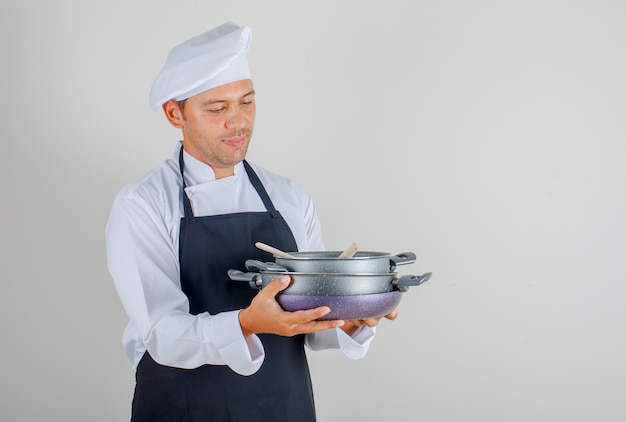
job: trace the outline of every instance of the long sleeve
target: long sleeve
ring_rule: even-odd
[[[114,202],[106,232],[108,266],[123,305],[131,320],[125,335],[127,339],[134,336],[136,340],[127,342],[131,349],[127,353],[136,366],[142,350],[136,343],[140,341],[156,361],[162,364],[184,368],[193,368],[205,364],[227,365],[242,375],[252,374],[260,368],[264,357],[262,344],[255,335],[245,339],[241,333],[237,311],[211,315],[206,312],[198,315],[190,315],[188,300],[180,288],[177,240],[178,233],[167,223],[171,218],[156,211],[168,208],[155,200],[154,196],[142,195],[140,191],[126,191],[118,196]]]
[[[340,349],[344,355],[351,359],[360,359],[365,356],[375,335],[376,331],[375,327],[371,328],[366,326],[362,326],[351,336],[349,336],[339,328],[334,329],[307,335],[305,343],[309,349],[315,351],[327,349]]]

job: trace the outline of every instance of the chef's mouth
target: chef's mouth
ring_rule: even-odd
[[[237,136],[229,137],[222,140],[225,144],[232,146],[239,146],[245,143],[247,138],[245,134],[238,134]]]

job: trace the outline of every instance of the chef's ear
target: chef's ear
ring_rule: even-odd
[[[175,100],[171,99],[164,103],[162,107],[165,115],[171,125],[178,129],[182,129],[183,125],[184,117],[184,113],[182,108],[184,106],[184,102],[181,108],[181,103]]]

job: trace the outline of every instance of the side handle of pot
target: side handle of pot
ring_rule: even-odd
[[[416,254],[412,252],[402,252],[390,257],[389,259],[390,263],[390,271],[393,272],[398,265],[403,265],[415,263],[416,259]]]
[[[248,272],[249,273],[244,273],[238,270],[232,269],[228,269],[228,275],[232,281],[241,281],[249,283],[250,287],[255,288],[260,290],[262,286],[262,278],[260,274],[256,273]]]
[[[419,276],[411,275],[407,275],[397,278],[392,281],[393,286],[402,292],[408,291],[409,287],[414,286],[418,286],[424,283],[430,279],[433,273],[429,272]]]
[[[264,262],[251,259],[245,260],[245,267],[250,271],[254,271],[261,272],[259,271],[280,272],[287,272],[288,270],[287,268],[283,267],[278,264],[271,262]]]

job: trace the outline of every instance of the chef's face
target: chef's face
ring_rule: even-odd
[[[251,80],[242,80],[217,87],[188,98],[180,107],[177,101],[171,100],[164,104],[163,108],[171,124],[182,130],[184,147],[188,153],[212,167],[217,178],[227,177],[233,174],[234,165],[242,161],[245,157],[253,130],[256,112],[255,99],[255,94]]]

